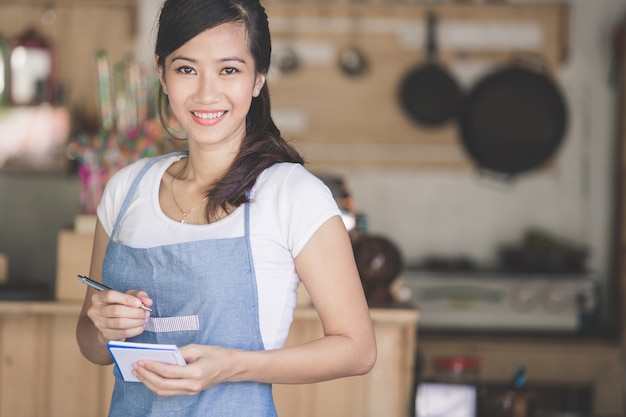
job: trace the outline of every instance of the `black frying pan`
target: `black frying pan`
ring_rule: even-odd
[[[560,88],[548,74],[543,65],[539,65],[535,62],[519,61],[519,62],[501,67],[489,73],[477,82],[467,95],[459,119],[459,123],[462,142],[466,150],[481,169],[508,176],[512,176],[542,166],[553,156],[563,139],[566,131],[568,115],[565,101]]]
[[[461,91],[458,84],[448,71],[437,62],[437,49],[435,37],[436,25],[436,17],[434,12],[428,12],[427,17],[426,50],[426,62],[407,73],[400,85],[399,98],[402,107],[410,118],[420,124],[429,127],[437,127],[453,119],[457,116],[461,101]]]

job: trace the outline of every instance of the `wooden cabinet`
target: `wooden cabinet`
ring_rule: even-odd
[[[0,417],[28,416],[33,417],[101,417],[107,415],[111,388],[113,381],[112,368],[93,365],[80,354],[76,341],[74,331],[80,308],[79,303],[51,303],[1,302],[0,307]]]
[[[372,309],[371,313],[377,340],[378,356],[376,365],[370,373],[364,376],[345,378],[310,385],[274,385],[274,395],[279,416],[318,417],[408,417],[412,400],[413,374],[418,314],[416,310],[402,309]],[[311,308],[298,308],[294,314],[294,319],[286,345],[298,344],[322,336],[321,324],[316,312]]]
[[[75,337],[75,327],[80,309],[79,302],[0,302],[0,417],[103,417],[107,415],[113,382],[112,366],[102,367],[91,364],[80,354]],[[313,385],[281,385],[274,388],[279,416],[316,417],[366,417],[370,416],[407,417],[411,394],[417,312],[413,310],[372,310],[379,351],[378,362],[374,370],[367,376],[341,379]],[[309,308],[296,309],[294,321],[288,344],[309,340],[321,334],[321,327],[315,311]]]
[[[611,416],[624,416],[622,400],[623,374],[622,367],[623,355],[618,344],[610,341],[590,340],[580,340],[549,338],[466,336],[440,336],[420,335],[419,349],[423,367],[422,376],[425,380],[434,376],[433,359],[439,356],[452,356],[465,355],[481,358],[480,382],[509,384],[515,364],[521,363],[526,367],[528,385],[552,387],[563,386],[583,386],[591,388],[593,411],[594,415]]]

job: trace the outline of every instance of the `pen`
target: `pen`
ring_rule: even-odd
[[[103,284],[93,280],[88,277],[81,275],[77,275],[77,279],[84,283],[85,284],[99,291],[111,290],[111,288],[106,286]],[[140,307],[142,309],[149,312],[152,312],[152,309],[146,306],[142,303]]]

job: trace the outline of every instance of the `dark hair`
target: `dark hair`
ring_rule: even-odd
[[[256,72],[267,75],[269,70],[271,51],[271,40],[267,15],[259,0],[167,0],[162,6],[155,49],[155,53],[158,57],[158,65],[163,68],[167,56],[200,33],[224,23],[241,22],[245,25],[248,38],[248,47],[254,59]],[[276,163],[285,162],[304,163],[303,158],[292,146],[285,141],[271,116],[270,97],[267,81],[263,86],[258,97],[253,98],[246,120],[246,135],[242,142],[239,152],[227,173],[208,189],[207,220],[211,221],[216,218],[219,208],[228,211],[248,201],[248,193],[252,188],[258,176],[262,171]],[[161,121],[165,124],[165,96],[161,88],[159,92],[159,105]]]

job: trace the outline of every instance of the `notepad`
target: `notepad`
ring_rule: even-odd
[[[155,344],[113,341],[108,342],[108,349],[112,356],[116,366],[125,381],[130,382],[140,382],[132,373],[132,364],[140,360],[148,360],[183,366],[187,363],[176,345],[164,344]]]

